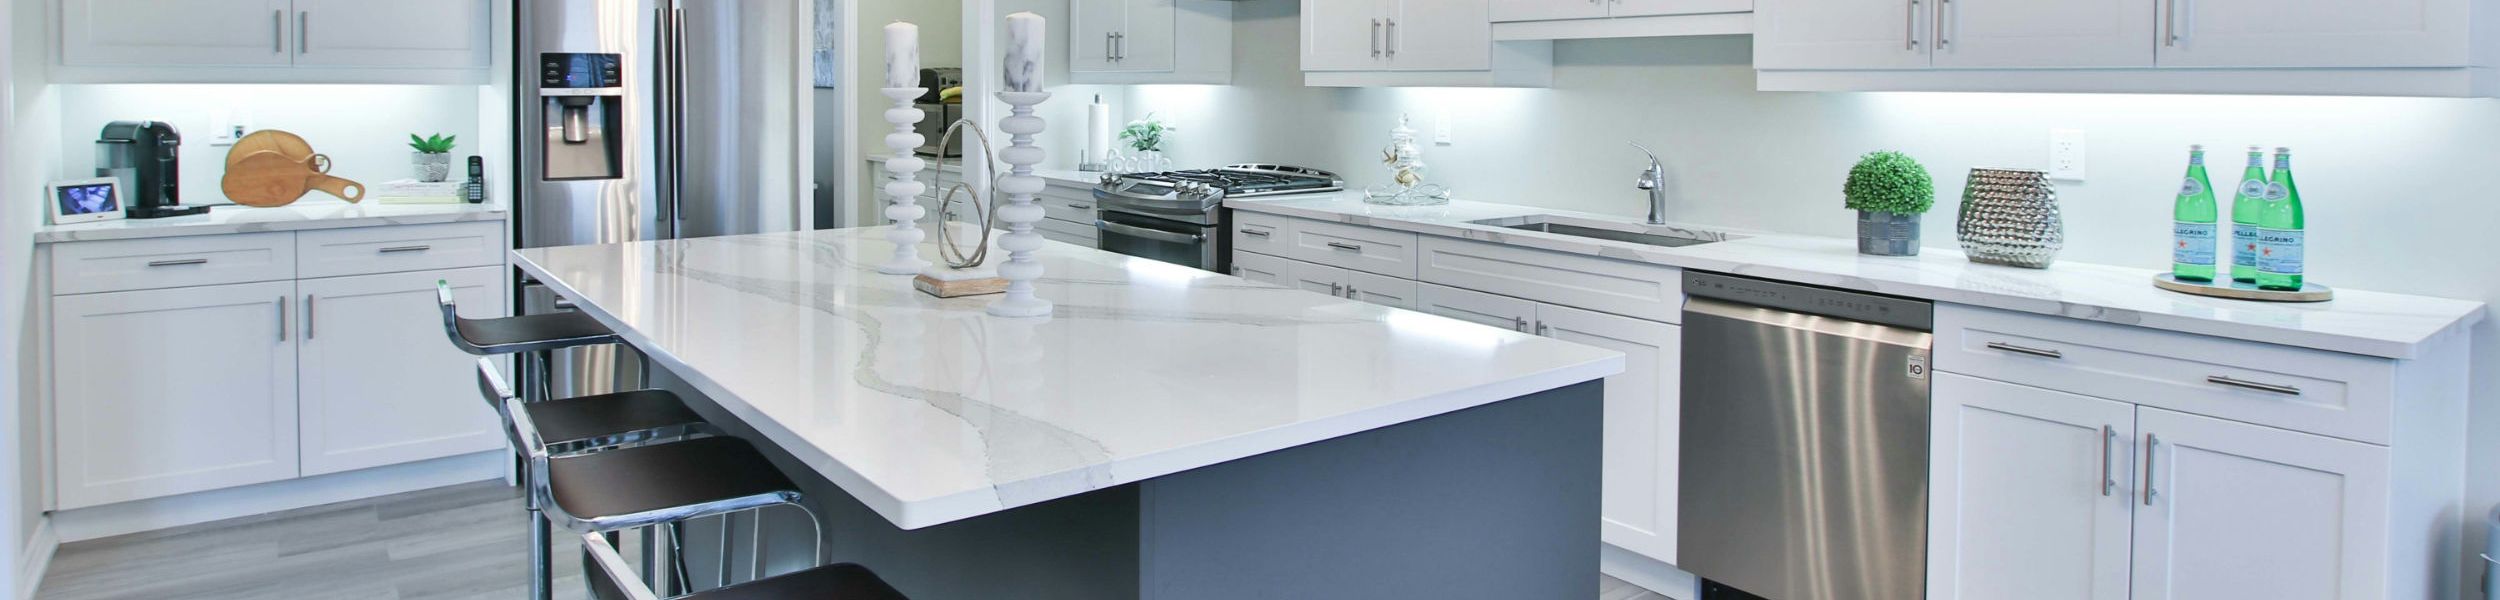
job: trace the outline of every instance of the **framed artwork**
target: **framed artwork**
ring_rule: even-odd
[[[47,185],[45,199],[52,224],[59,225],[121,219],[125,216],[124,208],[125,196],[119,179],[113,178],[86,179],[57,181]]]
[[[838,87],[839,65],[835,52],[840,40],[839,34],[840,0],[814,0],[813,42],[811,46],[813,57],[813,87],[831,90]]]

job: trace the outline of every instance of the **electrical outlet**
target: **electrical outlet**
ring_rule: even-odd
[[[210,117],[210,146],[232,146],[249,131],[249,127],[244,121],[249,120],[237,118],[233,111],[226,109],[212,109]]]
[[[2082,181],[2086,178],[2087,148],[2085,131],[2077,129],[2055,129],[2050,132],[2050,161],[2049,171],[2051,179],[2070,181]]]
[[[1445,146],[1454,144],[1453,127],[1447,112],[1440,112],[1435,115],[1434,122],[1433,139],[1436,144]]]

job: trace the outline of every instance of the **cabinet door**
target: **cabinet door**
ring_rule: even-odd
[[[369,0],[294,0],[295,65],[412,68],[479,68],[487,65],[487,0],[400,0],[381,2]]]
[[[1677,519],[1680,443],[1680,330],[1677,326],[1541,303],[1537,308],[1537,332],[1543,336],[1626,353],[1626,372],[1606,379],[1602,455],[1601,536],[1604,542],[1672,565],[1677,559]]]
[[[1070,68],[1072,72],[1093,72],[1117,70],[1112,59],[1115,54],[1116,35],[1126,26],[1128,0],[1070,0],[1070,39],[1066,42],[1070,53]]]
[[[1935,373],[1931,464],[1928,600],[2128,600],[2131,525],[2130,440],[2134,439],[2134,405],[1946,373]]]
[[[1602,18],[1608,16],[1608,0],[1492,0],[1490,4],[1491,22],[1506,22]]]
[[[506,316],[504,284],[500,266],[304,280],[298,282],[302,351],[300,375],[302,471],[306,475],[326,474],[491,450],[503,446],[495,413],[477,397],[474,382],[475,357],[457,350],[445,338],[436,309],[436,281],[450,282],[465,317],[482,318]]]
[[[1491,68],[1492,44],[1489,0],[1398,0],[1398,9],[1393,13],[1383,40],[1392,70],[1484,70]]]
[[[1116,45],[1119,53],[1114,63],[1115,68],[1122,71],[1167,72],[1174,70],[1176,57],[1176,22],[1175,0],[1124,0],[1127,7],[1126,24]]]
[[[1755,65],[1760,70],[1805,69],[1905,69],[1928,67],[1934,0],[1766,0],[1755,6]]]
[[[1383,41],[1387,15],[1384,3],[1395,0],[1302,0],[1300,16],[1302,33],[1301,64],[1303,71],[1348,71],[1381,69],[1384,62]]]
[[[1349,281],[1351,271],[1341,268],[1294,261],[1287,273],[1288,285],[1303,290],[1342,298],[1346,296],[1345,287]]]
[[[2238,598],[2356,600],[2383,597],[2387,591],[2389,453],[2385,447],[2145,407],[2138,409],[2139,453],[2146,456],[2135,521],[2132,596],[2135,600]]]
[[[1536,302],[1427,283],[1420,284],[1418,311],[1525,333],[1531,331],[1531,324],[1536,318]]]
[[[289,0],[61,0],[62,62],[71,66],[283,66],[291,63],[293,43]]]
[[[1932,64],[1938,67],[2142,67],[2154,64],[2153,45],[2145,42],[2156,38],[2156,13],[2145,9],[2144,0],[1936,0],[1939,11]]]
[[[71,509],[288,479],[297,476],[296,336],[286,315],[293,307],[294,282],[270,282],[53,297],[53,367],[59,508]]]
[[[2469,0],[2378,0],[2363,2],[2336,0],[2163,0],[2159,7],[2166,19],[2158,47],[2160,67],[2461,67],[2469,65],[2469,24],[2473,18]]]
[[[1752,11],[1756,3],[1752,0],[1607,0],[1609,15],[1613,17],[1628,17],[1721,13],[1739,13]]]
[[[1233,256],[1232,265],[1232,275],[1248,280],[1282,286],[1295,286],[1290,274],[1292,266],[1290,260],[1256,253],[1236,251]]]
[[[1412,280],[1384,276],[1356,271],[1348,271],[1345,297],[1367,303],[1410,310],[1418,307],[1419,284]]]

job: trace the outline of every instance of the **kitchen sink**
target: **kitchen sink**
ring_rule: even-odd
[[[1529,215],[1525,216],[1476,220],[1469,223],[1512,229],[1664,247],[1685,247],[1741,239],[1724,233],[1685,229],[1667,226],[1655,226],[1551,215]]]

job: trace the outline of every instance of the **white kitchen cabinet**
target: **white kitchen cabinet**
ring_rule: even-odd
[[[1609,16],[1618,18],[1728,12],[1745,12],[1751,10],[1751,0],[1607,0]]]
[[[1492,0],[1302,0],[1302,62],[1306,85],[1344,87],[1387,86],[1545,86],[1551,82],[1551,43],[1547,41],[1494,42],[1492,31]]]
[[[1751,34],[1754,0],[1493,0],[1491,8],[1492,38],[1498,42],[1505,41]]]
[[[1366,71],[1386,68],[1382,43],[1390,0],[1303,0],[1301,10],[1301,63],[1303,71]]]
[[[1393,70],[1441,70],[1470,71],[1490,69],[1492,56],[1491,22],[1488,0],[1397,0],[1388,4],[1383,41],[1388,67]]]
[[[383,2],[368,0],[293,0],[296,38],[294,65],[305,66],[466,69],[487,67],[488,29],[487,1],[481,0],[399,0]]]
[[[1605,18],[1609,15],[1609,0],[1492,0],[1490,4],[1490,21],[1501,22]]]
[[[436,307],[436,282],[449,282],[468,317],[485,318],[505,315],[505,277],[499,267],[446,270],[301,280],[299,284],[301,459],[303,475],[327,474],[491,450],[503,445],[495,415],[479,402],[465,401],[476,393],[473,380],[450,375],[474,368],[476,359],[445,342]]]
[[[1278,257],[1248,252],[1236,252],[1232,259],[1232,275],[1252,281],[1282,286],[1301,287],[1291,278],[1292,260]]]
[[[1109,71],[1117,69],[1113,59],[1118,53],[1115,47],[1118,35],[1127,25],[1127,13],[1131,0],[1069,0],[1069,68],[1074,73]]]
[[[1385,276],[1358,271],[1349,271],[1346,276],[1347,285],[1344,297],[1376,305],[1412,310],[1418,307],[1419,295],[1419,284],[1413,280]]]
[[[285,66],[292,63],[293,31],[290,0],[60,0],[60,41],[61,63],[70,66]]]
[[[1341,298],[1345,296],[1345,290],[1351,271],[1341,268],[1296,261],[1285,271],[1285,278],[1288,286],[1307,291]]]
[[[2143,501],[2134,520],[2133,600],[2241,598],[2357,600],[2390,597],[2388,583],[2390,465],[2388,448],[2146,407],[2138,409]]]
[[[1069,67],[1073,84],[1230,84],[1234,2],[1222,0],[1070,0]]]
[[[291,325],[295,282],[284,281],[62,296],[52,298],[52,376],[54,404],[58,509],[68,509],[287,479],[298,476],[297,333]]]
[[[1755,8],[1754,65],[1760,70],[1883,69],[1908,69],[1928,67],[1935,0],[1760,0]]]
[[[1927,587],[1929,600],[2128,600],[2132,530],[2134,405],[1947,373],[1936,373],[1932,424]]]
[[[1417,311],[1525,333],[1531,332],[1537,317],[1537,302],[1428,283],[1422,283],[1420,289]]]
[[[1676,562],[1679,467],[1681,327],[1567,307],[1541,304],[1536,307],[1535,331],[1542,336],[1626,353],[1626,372],[1606,379],[1602,451],[1601,537],[1606,543],[1667,563]]]
[[[2362,2],[2335,0],[2168,0],[2158,5],[2166,26],[2158,48],[2160,66],[2168,67],[2473,67],[2471,24],[2478,18],[2472,0],[2377,0]]]
[[[1938,68],[1994,68],[2142,67],[2153,63],[2153,45],[2144,42],[2156,38],[2157,14],[2145,6],[2146,0],[1934,0],[1937,11],[1932,62]]]

